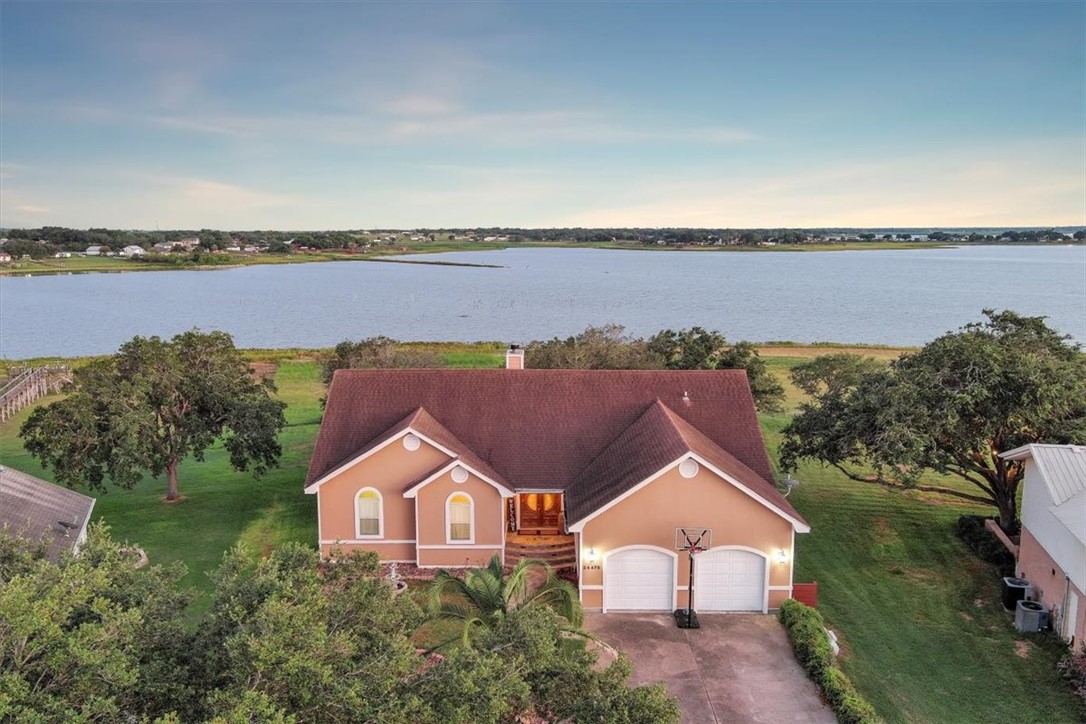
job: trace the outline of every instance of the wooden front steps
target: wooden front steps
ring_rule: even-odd
[[[532,559],[544,561],[555,569],[576,568],[576,553],[573,535],[530,536],[514,535],[508,536],[505,547],[505,560],[507,565],[514,565],[522,559]]]

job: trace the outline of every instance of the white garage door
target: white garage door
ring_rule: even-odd
[[[619,611],[623,610],[638,611],[672,610],[674,587],[674,558],[664,552],[648,549],[633,549],[615,553],[607,557],[604,563],[604,610],[609,611]]]
[[[711,549],[695,557],[695,608],[699,611],[763,611],[766,586],[765,575],[766,559],[758,554],[743,550],[727,549]]]

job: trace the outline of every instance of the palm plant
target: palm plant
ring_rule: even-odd
[[[492,628],[512,610],[532,606],[546,606],[569,622],[571,632],[578,632],[583,620],[583,613],[576,588],[567,581],[558,578],[548,564],[542,561],[526,559],[522,560],[506,573],[499,555],[495,554],[485,568],[470,569],[461,579],[443,568],[438,570],[430,590],[430,610],[435,619],[462,622],[460,636],[466,644],[474,631],[480,628]]]

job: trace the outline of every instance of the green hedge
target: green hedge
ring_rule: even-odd
[[[974,553],[977,557],[995,566],[1003,577],[1015,575],[1015,558],[1006,548],[996,535],[985,527],[985,517],[976,515],[964,515],[959,517],[955,525],[955,533]]]
[[[824,697],[832,707],[841,724],[874,724],[881,721],[871,704],[864,699],[844,673],[837,667],[832,649],[825,630],[822,616],[818,611],[797,601],[790,599],[781,604],[778,615],[779,619],[786,629],[797,659],[809,676],[819,687]]]

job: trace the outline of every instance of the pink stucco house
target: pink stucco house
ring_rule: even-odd
[[[596,371],[523,369],[523,352],[511,349],[505,370],[341,370],[335,374],[304,490],[317,498],[321,554],[334,557],[336,550],[375,550],[383,560],[433,567],[482,565],[496,552],[509,564],[521,557],[542,557],[577,569],[581,599],[588,609],[670,611],[686,604],[687,558],[674,547],[677,527],[710,527],[713,546],[698,556],[695,605],[700,611],[727,610],[768,611],[792,594],[794,535],[810,531],[805,520],[778,491],[744,371]]]
[[[1003,453],[1002,458],[1024,462],[1025,472],[1022,499],[1022,530],[1016,574],[1032,583],[1032,598],[1043,603],[1053,614],[1055,630],[1075,648],[1082,648],[1086,639],[1086,511],[1086,446],[1031,444]]]

